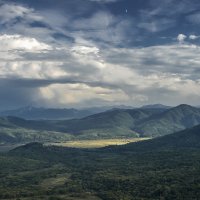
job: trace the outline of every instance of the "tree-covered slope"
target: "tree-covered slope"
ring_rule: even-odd
[[[35,141],[42,142],[51,142],[64,141],[69,140],[74,138],[69,134],[60,132],[44,130],[36,129],[32,129],[26,128],[27,121],[19,118],[11,117],[2,117],[4,118],[0,118],[0,145],[8,143],[20,143],[37,142]]]
[[[161,113],[154,115],[153,115],[142,122],[141,122],[133,129],[137,132],[144,136],[154,136],[152,137],[166,135],[172,133],[192,127],[196,125],[200,124],[200,109],[198,108],[183,104],[176,107],[167,110]]]
[[[196,148],[200,148],[200,125],[193,127],[182,131],[156,138],[149,140],[144,141],[136,143],[130,143],[118,148],[134,151],[146,151],[150,152],[156,150],[167,150],[178,149]]]

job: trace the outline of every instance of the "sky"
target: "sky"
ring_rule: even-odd
[[[56,0],[0,0],[0,109],[16,108],[30,105],[40,107],[79,108],[99,106],[119,105],[142,106],[140,105],[160,103],[168,105],[176,105],[184,103],[192,105],[200,105],[200,0]]]

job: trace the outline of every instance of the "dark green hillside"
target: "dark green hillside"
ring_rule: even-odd
[[[114,130],[121,129],[121,133],[122,135],[126,135],[125,131],[123,134],[123,129],[128,131],[131,132],[134,128],[135,124],[136,124],[141,120],[147,118],[153,114],[158,112],[161,111],[156,109],[148,110],[134,109],[136,110],[117,110],[109,111],[102,113],[90,116],[79,120],[63,121],[57,122],[56,125],[58,127],[62,127],[64,128],[59,130],[64,131],[75,133],[83,133],[92,130],[102,131],[102,133],[107,130]]]
[[[150,140],[136,143],[130,143],[121,147],[117,147],[117,149],[120,148],[122,149],[122,151],[126,149],[126,150],[137,151],[146,151],[150,152],[156,150],[156,151],[165,150],[181,149],[185,149],[190,148],[190,149],[195,148],[199,148],[200,150],[200,125],[175,133],[160,137]]]
[[[49,121],[45,120],[40,121],[26,120],[14,117],[9,117],[7,118],[9,122],[17,126],[26,127],[26,128],[45,129],[64,131],[72,130],[72,131],[76,132],[89,129],[100,128],[107,128],[119,126],[128,127],[132,126],[142,120],[151,116],[151,115],[163,112],[163,109],[136,109],[130,110],[114,109],[116,110],[112,110],[105,112],[89,116],[81,119],[67,120],[53,120]]]
[[[200,124],[200,109],[198,108],[183,104],[165,111],[156,115],[153,115],[149,118],[138,124],[134,129],[137,132],[144,136],[154,136],[152,137],[164,135],[172,133],[188,128],[192,127],[196,125]]]

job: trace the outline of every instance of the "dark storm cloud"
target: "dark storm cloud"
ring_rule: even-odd
[[[33,104],[34,106],[40,100],[39,97],[39,93],[37,88],[33,87],[22,87],[19,85],[15,85],[15,81],[11,80],[0,79],[0,110],[10,109],[12,108],[21,107]]]

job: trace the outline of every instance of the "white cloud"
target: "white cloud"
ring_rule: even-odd
[[[17,17],[22,17],[22,18],[30,12],[30,10],[24,7],[14,4],[2,4],[4,5],[0,6],[0,13],[1,23],[5,23],[10,21],[11,20],[15,19]]]
[[[36,61],[34,62],[26,60],[27,61],[23,61],[7,62],[6,61],[2,62],[1,63],[0,77],[7,78],[11,77],[15,78],[24,79],[36,79],[40,80],[45,79],[52,79],[61,78],[66,76],[69,74],[61,67],[63,63],[61,62],[54,62],[46,61],[44,62],[40,61]]]
[[[177,37],[178,42],[183,43],[187,37],[187,36],[183,34],[179,34]]]
[[[71,105],[76,105],[88,106],[87,104],[85,105],[84,104],[85,101],[89,101],[97,98],[105,102],[110,102],[111,105],[114,101],[121,102],[125,101],[123,100],[128,100],[128,96],[122,91],[119,89],[113,90],[96,86],[97,87],[93,87],[83,84],[78,83],[76,84],[56,84],[46,87],[40,88],[40,92],[43,98],[47,100],[48,105],[49,103],[54,106],[58,105],[62,106]]]
[[[44,43],[40,42],[34,38],[24,37],[20,35],[11,35],[3,34],[5,35],[0,35],[0,46],[3,51],[21,50],[28,51],[36,52],[39,51],[51,50],[52,49],[51,46],[48,45]]]
[[[192,35],[191,36],[190,34],[189,39],[194,40],[198,39],[200,36]]]
[[[76,54],[88,55],[89,54],[97,55],[97,57],[99,53],[99,49],[97,47],[93,46],[94,47],[86,46],[80,46],[74,45],[76,46],[72,47],[72,52]]]

